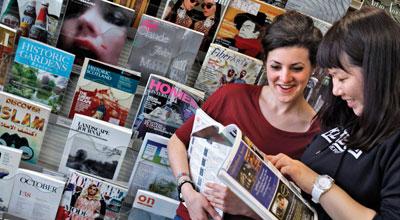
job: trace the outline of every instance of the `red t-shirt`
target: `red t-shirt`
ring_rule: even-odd
[[[214,119],[224,125],[235,124],[242,130],[242,133],[249,137],[252,142],[262,151],[267,154],[274,155],[280,153],[284,153],[294,158],[300,158],[307,145],[320,130],[319,123],[315,120],[307,132],[289,132],[278,129],[274,127],[264,118],[259,105],[259,97],[261,93],[262,86],[249,85],[245,84],[228,84],[223,86],[211,95],[201,108]],[[193,124],[194,116],[185,122],[175,133],[180,140],[187,146],[189,145],[190,136]]]

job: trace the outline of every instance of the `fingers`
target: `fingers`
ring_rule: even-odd
[[[215,220],[222,220],[221,217],[211,205],[208,205],[204,207],[205,211]]]
[[[276,155],[267,155],[266,158],[274,165],[281,159],[288,156],[284,155],[286,154],[280,153]]]

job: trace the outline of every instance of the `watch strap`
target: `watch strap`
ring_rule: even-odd
[[[181,191],[183,185],[187,183],[188,183],[192,186],[194,190],[196,189],[195,184],[189,179],[185,180],[183,180],[183,181],[179,183],[177,188],[179,200],[182,202],[184,202],[184,201]]]

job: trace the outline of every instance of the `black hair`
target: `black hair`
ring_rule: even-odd
[[[308,49],[309,55],[309,60],[314,67],[316,63],[316,56],[319,44],[322,39],[322,34],[320,30],[314,26],[313,20],[309,17],[298,12],[294,11],[289,11],[285,13],[277,16],[269,26],[266,34],[262,40],[264,50],[265,58],[267,58],[268,53],[273,50],[278,48],[296,46]]]
[[[176,0],[178,1],[174,4],[169,13],[165,18],[165,20],[175,23],[177,19],[177,12],[179,8],[180,8],[184,1],[185,0]],[[193,10],[189,11],[186,11],[186,14],[190,17],[194,16],[193,15]]]
[[[333,25],[324,38],[319,48],[317,56],[317,63],[323,68],[339,68],[346,71],[346,64],[343,64],[345,56],[350,64],[361,68],[363,77],[363,93],[364,101],[362,114],[358,116],[347,106],[345,101],[331,93],[327,93],[325,99],[325,104],[318,115],[321,121],[322,130],[326,130],[336,127],[349,128],[350,133],[350,137],[347,142],[347,147],[367,150],[381,142],[399,128],[400,122],[400,39],[400,26],[383,10],[370,7],[364,7],[358,11],[350,13]],[[332,89],[332,83],[328,86]]]
[[[256,30],[253,30],[253,32],[255,31],[265,24],[267,18],[265,14],[261,12],[258,12],[257,15],[255,15],[248,13],[241,13],[237,14],[234,18],[234,23],[237,30],[241,30],[240,29],[245,21],[249,20],[256,24]]]

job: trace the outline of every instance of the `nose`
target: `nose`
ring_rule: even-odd
[[[282,68],[281,72],[280,73],[280,78],[282,82],[287,83],[292,81],[293,79],[292,75],[290,71],[291,70],[285,69],[287,68]]]
[[[342,91],[341,87],[338,82],[334,82],[336,81],[334,80],[331,81],[332,85],[332,91],[333,95],[337,96],[341,96],[343,93],[343,89]]]
[[[83,15],[79,17],[78,22],[78,31],[79,31],[81,35],[92,36],[94,37],[99,35],[101,34],[101,30],[99,28],[97,24],[96,26],[93,20],[90,16],[87,16]]]

